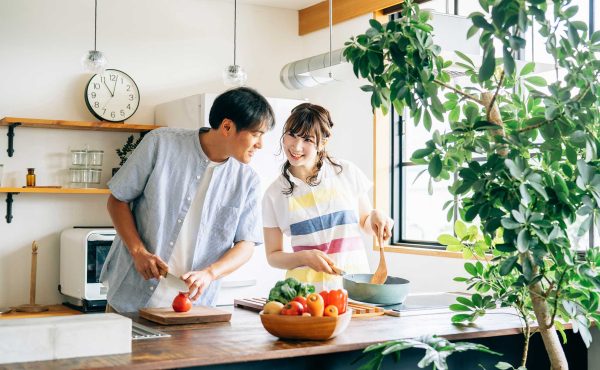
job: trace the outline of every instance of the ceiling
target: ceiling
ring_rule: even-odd
[[[303,9],[312,5],[322,2],[324,0],[239,0],[240,3],[244,3],[264,6],[282,8],[297,10]]]

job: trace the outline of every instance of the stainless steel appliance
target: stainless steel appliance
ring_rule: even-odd
[[[85,312],[105,310],[107,288],[99,280],[101,270],[116,234],[114,228],[100,228],[76,227],[62,231],[60,239],[60,273],[58,290],[62,293],[68,304]]]

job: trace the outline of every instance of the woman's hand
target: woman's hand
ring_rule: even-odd
[[[376,210],[372,210],[369,217],[371,229],[376,237],[381,238],[381,240],[386,241],[391,237],[391,231],[395,222],[390,218],[386,216],[380,211]]]
[[[214,279],[214,274],[207,269],[199,271],[190,271],[182,275],[181,277],[189,289],[189,297],[191,301],[196,301],[210,284]]]
[[[168,267],[166,263],[158,256],[147,251],[144,247],[139,247],[132,255],[133,260],[135,268],[138,273],[146,280],[153,278],[159,279],[160,277],[168,271]]]
[[[318,272],[324,272],[330,274],[335,274],[333,270],[331,269],[331,265],[334,265],[334,261],[325,253],[317,249],[307,250],[296,252],[299,255],[303,262],[303,265],[307,266]]]

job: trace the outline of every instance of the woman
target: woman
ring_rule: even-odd
[[[267,259],[271,266],[288,270],[287,276],[315,285],[317,291],[324,289],[336,289],[342,287],[342,279],[331,269],[335,266],[348,273],[368,273],[369,269],[361,232],[378,236],[385,240],[389,239],[394,222],[381,212],[372,209],[367,193],[372,184],[361,171],[352,163],[331,158],[325,149],[333,126],[329,112],[321,106],[304,103],[294,108],[284,127],[282,138],[282,148],[287,158],[281,174],[268,188],[263,199],[263,221]],[[283,252],[283,235],[290,238],[293,252]]]

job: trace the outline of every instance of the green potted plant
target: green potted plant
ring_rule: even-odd
[[[141,141],[143,137],[141,135],[136,141],[133,135],[129,135],[126,142],[121,149],[116,149],[116,152],[120,160],[118,167],[112,169],[112,175],[114,176],[119,169],[126,161],[128,157],[133,151]]]
[[[440,57],[440,48],[433,43],[429,14],[407,0],[399,20],[383,25],[373,19],[367,32],[348,41],[343,55],[353,64],[355,74],[370,82],[361,89],[371,93],[371,107],[387,112],[391,104],[399,113],[407,108],[414,121],[432,132],[432,139],[412,155],[412,162],[426,164],[432,180],[448,180],[457,173],[449,189],[454,200],[448,205],[456,207],[463,222],[472,223],[479,218],[479,225],[470,227],[461,222],[455,225],[455,235],[440,236],[440,241],[452,250],[463,251],[467,257],[477,259],[465,263],[466,277],[459,277],[474,294],[469,298],[461,298],[450,308],[458,312],[452,319],[455,323],[470,323],[497,306],[514,308],[523,319],[525,342],[521,366],[526,367],[529,338],[533,333],[527,322],[537,318],[538,328],[553,369],[567,369],[568,365],[559,338],[567,321],[589,347],[591,340],[589,325],[599,323],[600,281],[600,249],[597,245],[578,255],[570,243],[568,229],[579,219],[583,220],[577,230],[579,236],[589,232],[593,223],[600,230],[600,103],[598,99],[600,63],[595,54],[600,50],[600,31],[589,35],[586,23],[571,19],[579,9],[568,0],[479,0],[481,11],[470,15],[473,24],[466,37],[478,35],[483,54],[480,66],[464,54],[456,53],[472,86],[467,88],[452,83],[447,68],[453,63]],[[515,59],[516,53],[527,45],[523,36],[535,23],[545,40],[545,48],[554,59],[556,79],[549,83],[543,77],[531,75],[535,67],[531,62],[518,69]],[[449,121],[451,130],[443,133],[435,129],[433,120]],[[502,57],[496,58],[496,46],[502,50]]]

